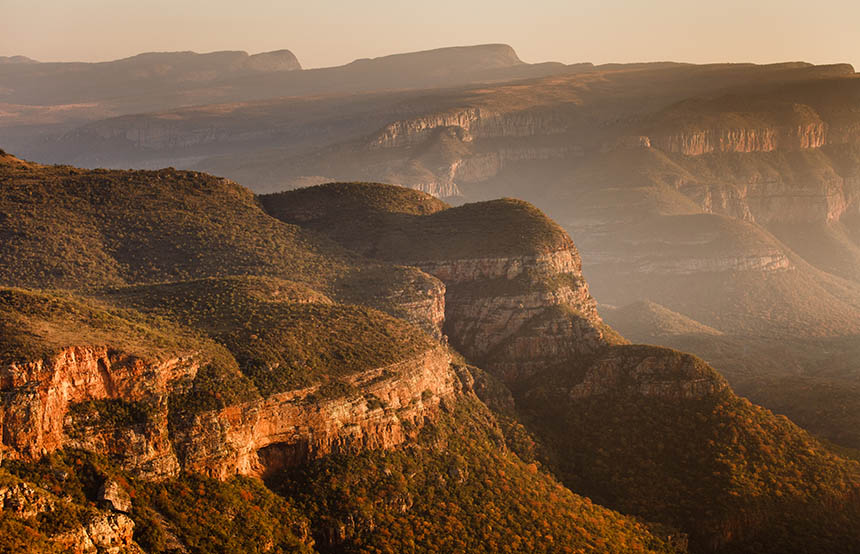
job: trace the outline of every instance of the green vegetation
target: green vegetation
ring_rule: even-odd
[[[6,222],[0,233],[0,282],[17,286],[87,289],[100,286],[182,279],[240,273],[291,276],[314,284],[347,266],[350,256],[331,244],[310,237],[306,232],[268,217],[258,207],[252,193],[233,183],[200,173],[171,170],[137,171],[79,170],[58,166],[39,166],[16,169],[3,165],[0,169],[0,217]]]
[[[392,188],[386,185],[331,184],[264,196],[260,200],[267,211],[281,220],[324,232],[348,248],[387,260],[414,261],[502,256],[535,255],[573,246],[564,230],[531,204],[510,198],[470,204],[446,209],[442,202],[432,203],[427,195],[413,191],[387,195],[389,204],[375,199]],[[360,209],[369,204],[370,210]]]
[[[8,499],[9,503],[0,512],[0,554],[16,554],[23,552],[38,554],[51,554],[65,551],[49,540],[52,536],[73,531],[89,523],[97,512],[88,502],[64,501],[68,496],[63,479],[68,477],[68,473],[59,471],[50,479],[40,479],[47,467],[53,467],[53,460],[45,460],[37,464],[30,465],[18,463],[8,464],[0,469],[0,490],[10,487],[15,488],[22,486],[29,488],[29,492],[23,493],[19,489]],[[14,511],[18,508],[36,513],[26,518],[16,517]],[[18,499],[23,500],[20,505],[15,504]]]
[[[362,371],[391,364],[416,355],[432,347],[432,341],[418,329],[395,318],[366,307],[333,304],[321,295],[301,285],[268,279],[234,277],[229,279],[208,279],[197,281],[116,289],[107,293],[107,297],[194,328],[224,345],[234,356],[241,371],[262,394],[266,395],[316,384],[328,378],[339,378]]]
[[[63,496],[65,500],[56,502],[57,509],[28,520],[17,520],[0,511],[0,528],[7,532],[0,534],[0,552],[16,552],[51,553],[61,551],[45,539],[55,533],[80,527],[92,517],[99,488],[108,477],[117,481],[132,496],[132,511],[129,515],[135,523],[134,540],[149,554],[167,554],[180,547],[194,554],[208,554],[214,552],[284,553],[291,552],[313,552],[306,544],[308,523],[305,518],[284,499],[272,493],[257,480],[246,478],[236,478],[223,482],[195,475],[183,475],[175,479],[157,483],[136,480],[117,471],[109,462],[94,454],[80,451],[65,451],[50,456],[37,463],[8,462],[4,465],[17,477],[11,477],[0,468],[0,487],[5,479],[22,479]],[[28,539],[33,543],[25,550],[14,550]]]
[[[306,518],[287,501],[271,492],[257,480],[239,477],[223,482],[195,475],[185,475],[180,478],[161,483],[134,482],[135,504],[132,516],[136,523],[134,539],[150,554],[172,553],[176,541],[192,554],[204,554],[219,552],[271,553],[275,554],[312,552],[306,537],[308,524]]]
[[[353,456],[333,456],[271,479],[270,485],[307,513],[320,552],[362,552],[367,553],[428,552],[671,552],[675,551],[642,524],[594,504],[564,488],[533,464],[525,463],[503,447],[504,441],[488,409],[474,399],[463,399],[452,413],[421,429],[416,446],[389,451],[370,452]]]
[[[860,465],[837,458],[826,447],[787,420],[734,395],[729,389],[699,397],[676,398],[648,397],[624,385],[643,356],[639,353],[620,365],[620,387],[565,403],[565,391],[582,377],[582,369],[571,368],[565,377],[543,376],[534,380],[539,384],[525,395],[522,409],[545,444],[553,445],[560,476],[570,488],[621,511],[668,523],[690,532],[693,549],[733,552],[838,551],[860,540],[856,528],[849,523],[858,517],[857,499],[860,494]],[[660,378],[689,379],[695,376],[679,374]],[[840,536],[829,532],[835,524],[845,532]],[[672,367],[672,363],[659,363],[658,367]],[[621,347],[626,350],[651,347]]]
[[[47,293],[0,287],[0,362],[27,361],[37,360],[51,355],[61,348],[80,345],[110,345],[113,349],[155,360],[160,354],[195,351],[205,353],[214,358],[219,355],[217,346],[161,318],[147,316],[132,310],[116,308],[96,301],[64,293]]]
[[[777,377],[760,377],[744,381],[739,387],[740,392],[756,403],[766,406],[773,411],[785,415],[802,427],[837,444],[850,449],[860,449],[860,384],[850,379],[835,379],[823,377],[801,376],[781,376]]]
[[[561,288],[569,288],[576,291],[582,286],[584,280],[581,275],[570,273],[547,275],[541,275],[534,271],[527,270],[511,279],[505,278],[473,280],[450,284],[446,288],[451,294],[461,298],[469,298],[498,297],[537,294],[557,291]]]
[[[333,212],[344,214],[355,213],[365,217],[382,213],[391,214],[428,215],[450,208],[447,204],[428,194],[407,187],[374,183],[354,183],[332,183],[261,196],[261,201],[266,210],[276,217],[291,217],[311,220]]]
[[[264,212],[251,192],[230,181],[197,172],[172,170],[144,171],[83,170],[64,166],[42,166],[24,163],[0,165],[0,278],[0,285],[34,288],[70,289],[90,291],[103,287],[241,275],[269,276],[295,281],[335,298],[343,291],[349,302],[364,303],[387,310],[395,308],[386,293],[389,281],[409,284],[399,297],[403,302],[433,281],[418,271],[365,260],[319,235],[279,221]],[[372,269],[378,279],[361,290],[343,277],[362,268]]]
[[[58,452],[36,463],[5,462],[13,477],[0,470],[0,487],[4,479],[21,479],[63,494],[75,520],[61,514],[23,523],[0,516],[0,524],[10,532],[0,535],[0,552],[9,552],[29,536],[33,536],[34,552],[53,552],[45,540],[54,524],[75,526],[86,520],[103,482],[110,477],[131,494],[135,542],[152,554],[165,554],[181,547],[194,554],[217,552],[429,552],[452,551],[485,552],[680,552],[683,539],[670,530],[648,526],[600,506],[570,492],[532,463],[524,462],[502,446],[504,441],[489,410],[473,397],[466,397],[421,430],[415,444],[390,451],[367,452],[353,456],[333,456],[272,478],[265,487],[259,480],[238,477],[222,482],[197,475],[186,474],[158,483],[137,480],[116,470],[107,460],[86,451]]]
[[[120,429],[147,424],[150,418],[150,410],[140,402],[130,402],[120,399],[105,399],[103,400],[93,400],[72,404],[69,408],[69,413],[74,424],[66,431],[73,436],[78,431],[77,427],[83,425],[93,425],[104,428]]]

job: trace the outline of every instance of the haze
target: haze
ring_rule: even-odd
[[[252,53],[287,48],[293,51],[306,68],[338,65],[359,58],[454,45],[502,42],[511,44],[525,61],[612,62],[670,60],[700,63],[734,61],[766,62],[803,60],[815,63],[860,62],[860,35],[855,34],[860,5],[848,0],[817,2],[762,0],[753,3],[737,0],[708,4],[678,0],[579,2],[552,0],[525,4],[518,2],[443,0],[422,3],[375,0],[360,2],[303,2],[203,0],[81,0],[74,2],[55,0],[1,0],[0,55],[24,55],[43,61],[102,61],[130,56],[145,51],[192,51],[245,50]]]

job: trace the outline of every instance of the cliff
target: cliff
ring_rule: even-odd
[[[63,349],[51,358],[20,364],[14,363],[0,367],[0,390],[3,400],[0,415],[0,431],[3,437],[2,448],[5,457],[35,459],[58,449],[76,447],[112,454],[125,460],[126,467],[142,474],[155,477],[173,475],[179,468],[168,438],[166,411],[166,398],[175,381],[194,377],[200,363],[192,356],[183,356],[157,362],[151,362],[104,347],[79,346]],[[132,422],[121,420],[106,428],[96,415],[95,421],[88,425],[85,417],[77,417],[69,412],[84,403],[99,400],[113,400],[125,403],[146,403],[152,413],[145,421]]]
[[[352,392],[344,397],[327,398],[327,388],[318,386],[273,395],[263,400],[231,406],[221,410],[195,415],[188,424],[175,431],[176,445],[183,467],[222,479],[237,474],[266,476],[332,454],[354,454],[371,449],[390,449],[406,441],[414,429],[420,429],[444,403],[454,400],[461,387],[450,365],[449,357],[443,349],[437,348],[412,359],[359,374],[345,382]]]
[[[261,475],[287,465],[298,465],[328,454],[357,452],[364,449],[391,448],[405,441],[411,429],[419,429],[441,404],[452,400],[461,388],[444,350],[438,347],[411,359],[357,374],[332,386],[315,385],[184,417],[171,415],[168,398],[178,379],[193,380],[200,362],[194,355],[153,363],[102,347],[71,347],[46,360],[5,366],[0,373],[3,400],[0,421],[3,457],[11,459],[35,460],[48,453],[65,448],[80,448],[110,456],[128,470],[148,478],[167,478],[184,468],[223,479],[232,475]]]
[[[415,264],[446,283],[446,317],[444,331],[453,345],[469,358],[511,383],[527,377],[546,365],[574,356],[593,352],[605,344],[603,324],[581,272],[581,263],[576,249],[567,248],[546,254],[503,258],[482,258],[426,261]]]
[[[651,146],[670,152],[691,156],[699,156],[705,154],[731,152],[737,153],[768,152],[779,149],[788,150],[802,150],[819,148],[827,144],[827,125],[821,120],[816,122],[783,129],[771,127],[753,128],[718,128],[695,130],[674,134],[668,134],[650,137]]]
[[[321,231],[351,248],[382,259],[415,266],[445,283],[445,315],[443,331],[452,345],[469,358],[510,382],[522,380],[553,360],[589,353],[607,344],[606,331],[581,272],[581,259],[569,236],[537,209],[526,203],[510,199],[471,204],[449,209],[437,201],[432,210],[392,210],[381,204],[359,221],[351,217],[350,203],[364,204],[363,197],[392,187],[379,185],[333,184],[261,197],[263,205],[274,217]],[[417,206],[434,201],[415,192],[398,192],[390,192]],[[327,205],[320,200],[334,194],[338,201]],[[473,239],[482,236],[480,244]]]

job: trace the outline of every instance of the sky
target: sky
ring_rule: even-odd
[[[149,51],[192,51],[243,50],[253,53],[287,48],[293,52],[305,68],[339,65],[360,58],[449,46],[489,43],[510,43],[524,61],[592,62],[597,63],[669,60],[699,63],[748,61],[760,63],[801,60],[816,63],[849,62],[860,68],[860,2],[845,0],[721,0],[706,3],[695,0],[594,0],[586,2],[571,0],[422,0],[303,0],[7,0],[0,0],[0,55],[23,55],[42,61],[106,61]]]

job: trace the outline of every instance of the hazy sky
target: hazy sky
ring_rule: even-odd
[[[510,43],[525,61],[594,62],[668,60],[698,62],[731,61],[764,62],[802,60],[819,63],[849,62],[860,68],[860,2],[848,0],[719,0],[705,3],[697,0],[661,0],[639,1],[595,0],[587,2],[558,0],[426,0],[305,0],[301,2],[263,0],[0,0],[0,55],[21,54],[44,61],[99,61],[119,58],[145,51],[193,50],[200,52],[219,50],[245,50],[252,53],[287,48],[293,51],[305,68],[336,65],[360,58],[446,46],[498,42]]]

